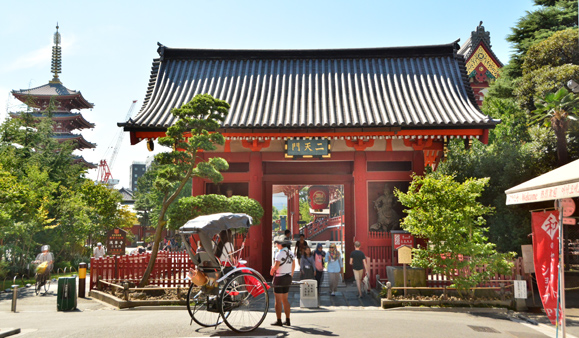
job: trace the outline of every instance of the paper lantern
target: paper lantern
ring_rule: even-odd
[[[309,193],[310,205],[312,209],[317,210],[327,209],[329,201],[329,190],[327,186],[313,186],[309,188]]]

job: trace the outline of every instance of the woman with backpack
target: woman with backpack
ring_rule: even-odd
[[[314,269],[315,263],[310,247],[306,245],[302,257],[300,261],[300,276],[302,280],[309,279],[314,279],[315,275],[315,267]]]
[[[313,255],[314,256],[315,268],[315,278],[317,281],[318,296],[320,293],[320,289],[323,277],[323,273],[326,253],[322,250],[323,245],[320,243],[318,243]]]

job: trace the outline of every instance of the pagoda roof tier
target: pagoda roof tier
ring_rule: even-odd
[[[80,149],[95,148],[97,144],[89,142],[80,134],[64,133],[55,133],[53,137],[62,142],[67,141],[74,141],[77,145],[76,149]]]
[[[95,128],[95,124],[87,121],[81,113],[63,112],[57,112],[52,114],[52,120],[56,122],[61,122],[68,121],[76,127],[75,129]],[[40,112],[34,112],[31,114],[35,117],[44,117],[47,116]],[[21,113],[9,113],[13,117],[18,117]]]
[[[79,163],[88,168],[89,169],[96,169],[98,166],[95,164],[91,162],[86,161],[83,156],[74,156],[73,159],[73,163]]]
[[[37,87],[29,89],[13,90],[12,93],[18,100],[32,107],[41,109],[45,109],[48,105],[50,98],[55,97],[61,107],[66,107],[68,110],[73,109],[80,109],[93,108],[95,105],[87,101],[83,96],[80,91],[70,90],[59,82],[57,83],[50,83]],[[28,100],[29,97],[33,100]]]
[[[308,50],[222,50],[169,48],[161,45],[158,50],[160,58],[154,60],[148,89],[142,108],[136,117],[118,125],[131,132],[164,131],[176,121],[170,110],[190,101],[197,94],[206,93],[230,103],[231,108],[221,127],[230,131],[237,129],[256,132],[278,129],[286,130],[331,128],[336,131],[352,128],[368,129],[390,127],[405,129],[492,128],[499,122],[479,112],[466,72],[464,58],[457,54],[458,44],[454,42],[443,45],[377,48]]]

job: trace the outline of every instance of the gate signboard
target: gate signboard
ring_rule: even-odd
[[[107,233],[106,242],[107,255],[113,256],[116,255],[125,255],[126,239],[126,231],[119,228],[116,228],[111,230]]]

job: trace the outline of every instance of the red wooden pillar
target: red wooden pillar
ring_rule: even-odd
[[[414,151],[413,154],[413,172],[419,175],[424,175],[425,171],[424,151],[422,150],[418,150],[420,151]]]
[[[344,254],[346,266],[346,278],[350,278],[353,277],[353,273],[352,268],[349,262],[350,253],[354,250],[354,243],[353,239],[355,238],[356,234],[354,207],[354,199],[352,185],[350,182],[344,184],[344,224],[345,222],[344,237],[345,252]]]
[[[361,244],[361,250],[367,252],[369,235],[368,212],[368,197],[366,155],[364,151],[356,151],[354,159],[354,168],[353,172],[354,184],[355,224],[355,234],[354,241],[359,241]],[[346,238],[352,238],[347,233]]]
[[[291,231],[292,226],[291,219],[291,215],[293,206],[292,201],[292,197],[293,197],[291,193],[287,193],[286,197],[287,199],[287,206],[286,229],[284,230],[290,229]]]
[[[296,189],[292,194],[292,210],[293,214],[292,221],[292,236],[294,236],[299,233],[299,224],[298,224],[300,208],[299,210],[299,190]]]
[[[261,153],[257,152],[253,152],[250,154],[249,165],[250,180],[249,183],[249,197],[255,200],[263,206],[262,196],[263,194],[263,171]],[[264,227],[263,223],[264,219],[262,218],[260,225],[252,226],[249,231],[249,240],[250,250],[249,265],[261,272],[265,271],[262,259],[261,249],[263,241],[262,230]]]

